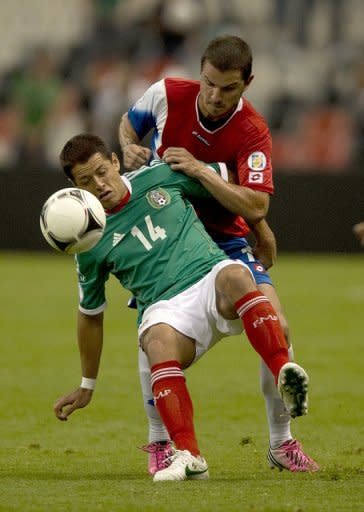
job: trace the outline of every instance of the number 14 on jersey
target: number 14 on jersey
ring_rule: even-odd
[[[141,230],[137,226],[133,226],[131,230],[132,236],[137,238],[148,252],[152,249],[152,242],[156,242],[159,239],[164,239],[167,237],[166,230],[158,226],[154,226],[151,218],[149,214],[144,218],[148,233],[151,242],[147,238]]]

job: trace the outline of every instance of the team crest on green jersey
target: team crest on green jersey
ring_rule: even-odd
[[[146,194],[147,199],[150,205],[154,208],[158,209],[162,208],[166,206],[170,203],[171,199],[169,193],[165,190],[163,188],[160,188],[150,191]]]

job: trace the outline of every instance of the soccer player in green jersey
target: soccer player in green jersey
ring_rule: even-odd
[[[104,236],[93,249],[76,257],[80,292],[78,319],[78,339],[82,372],[81,384],[74,392],[62,396],[56,403],[54,409],[58,419],[65,420],[77,409],[86,406],[91,400],[99,368],[103,338],[103,312],[105,308],[105,284],[111,272],[136,298],[139,312],[138,327],[139,342],[148,359],[151,369],[151,381],[155,404],[175,446],[169,466],[155,473],[154,481],[208,479],[208,466],[199,449],[194,429],[192,403],[186,384],[183,370],[197,360],[222,337],[239,333],[244,329],[251,344],[268,366],[274,377],[280,394],[290,415],[296,417],[307,413],[307,398],[308,376],[300,366],[289,361],[287,344],[278,317],[269,300],[258,290],[250,270],[243,262],[229,259],[212,240],[197,217],[187,197],[207,197],[208,193],[199,182],[174,171],[165,163],[159,162],[123,176],[119,174],[120,164],[116,154],[111,152],[98,136],[83,134],[74,137],[65,144],[60,156],[62,167],[75,186],[93,193],[101,202],[108,214]],[[225,176],[224,165],[210,164],[208,170]]]

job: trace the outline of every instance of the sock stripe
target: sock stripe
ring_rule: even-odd
[[[237,312],[239,316],[240,317],[244,316],[244,314],[257,304],[265,302],[269,302],[268,298],[265,296],[258,296],[244,303],[239,307],[238,306]]]
[[[180,377],[184,378],[184,374],[182,370],[180,368],[176,367],[168,367],[170,368],[165,368],[158,370],[153,371],[151,375],[151,383],[152,387],[153,387],[155,383],[162,379],[167,378],[173,378]]]

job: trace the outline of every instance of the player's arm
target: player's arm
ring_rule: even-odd
[[[251,230],[255,238],[256,242],[253,248],[253,252],[256,258],[263,264],[266,269],[269,269],[275,262],[277,258],[277,248],[275,236],[273,232],[264,218],[261,221],[253,225],[250,225]]]
[[[221,205],[231,212],[244,218],[250,225],[254,225],[262,220],[267,213],[269,205],[269,194],[265,192],[255,190],[236,184],[227,182],[201,162],[195,159],[192,154],[183,148],[170,147],[163,153],[163,160],[170,165],[173,170],[181,172],[199,181]]]
[[[166,108],[165,87],[164,80],[160,80],[149,87],[145,92],[126,113],[122,116],[119,129],[119,140],[121,148],[123,152],[123,162],[126,169],[133,170],[137,169],[148,162],[150,160],[152,153],[151,149],[142,146],[141,142],[148,133],[157,130],[156,123],[156,119],[166,114]]]
[[[95,315],[87,315],[79,311],[78,314],[78,342],[81,362],[82,376],[88,378],[96,379],[98,372],[102,349],[103,341],[103,312]]]
[[[141,145],[141,141],[138,135],[134,129],[128,117],[128,113],[126,113],[122,116],[119,128],[119,140],[123,155],[123,163],[125,168],[129,170],[133,170],[137,169],[148,162],[152,153],[150,149]]]
[[[81,363],[82,377],[89,379],[96,379],[98,372],[102,350],[103,340],[103,312],[93,315],[87,315],[80,311],[78,313],[78,343]],[[85,407],[91,401],[93,390],[80,386],[76,390],[59,398],[54,406],[54,410],[56,417],[62,421],[66,421],[70,415],[77,409]]]

